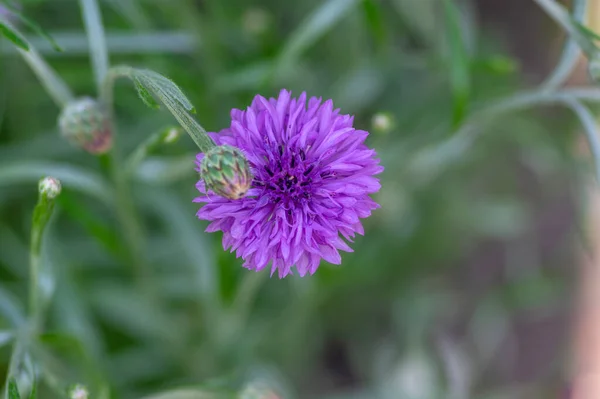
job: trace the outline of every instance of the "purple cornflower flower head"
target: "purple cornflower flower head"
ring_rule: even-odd
[[[202,195],[193,201],[204,203],[197,214],[200,219],[211,221],[207,232],[223,231],[223,247],[245,260],[244,267],[259,272],[271,263],[271,276],[276,270],[280,279],[291,273],[294,266],[300,276],[315,273],[322,259],[333,264],[341,264],[339,250],[353,252],[344,240],[352,242],[356,234],[365,234],[360,219],[368,217],[379,205],[368,196],[380,189],[379,180],[373,176],[383,171],[375,152],[364,144],[369,132],[354,129],[352,115],[341,115],[330,100],[322,102],[320,98],[310,98],[307,106],[305,92],[298,99],[292,98],[290,92],[283,89],[277,99],[256,96],[247,111],[231,110],[231,127],[210,135],[218,145],[228,145],[238,148],[247,159],[253,176],[251,187],[243,199],[230,199],[218,196],[207,188],[201,179],[196,186]],[[204,154],[198,154],[197,159],[198,168],[202,163]]]

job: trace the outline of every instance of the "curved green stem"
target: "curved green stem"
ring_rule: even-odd
[[[456,131],[451,138],[431,148],[426,149],[416,154],[410,164],[410,169],[418,169],[427,171],[426,181],[433,177],[446,165],[453,160],[458,159],[472,144],[481,132],[482,126],[495,121],[498,117],[510,112],[524,110],[537,106],[544,106],[556,104],[565,104],[571,106],[570,102],[574,100],[583,101],[600,101],[600,90],[596,89],[580,88],[576,89],[568,89],[549,93],[543,90],[520,93],[494,103],[473,114],[460,129]]]

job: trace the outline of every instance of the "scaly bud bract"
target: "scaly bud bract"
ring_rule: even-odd
[[[59,126],[62,134],[67,140],[93,154],[103,154],[110,150],[112,146],[112,139],[111,124],[107,113],[104,108],[95,100],[91,98],[85,97],[76,100],[68,104],[63,110],[59,117]]]
[[[232,146],[224,145],[214,147],[205,154],[200,166],[200,170],[201,176],[207,187],[218,195],[231,199],[239,199],[245,196],[250,187],[252,180],[252,176],[249,167],[248,162],[240,150]]]

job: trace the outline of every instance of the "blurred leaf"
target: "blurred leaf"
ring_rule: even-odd
[[[217,293],[219,286],[216,263],[213,251],[207,236],[202,230],[201,225],[193,215],[194,209],[188,204],[183,203],[177,196],[165,189],[149,191],[144,197],[152,208],[153,212],[161,216],[173,239],[179,245],[191,268],[197,287],[198,293],[202,298],[203,302],[211,312],[217,311],[218,301]]]
[[[2,331],[0,331],[0,348],[6,345],[12,341],[14,337],[14,333],[12,331],[8,331],[4,330]]]
[[[0,34],[5,37],[18,47],[25,51],[29,51],[29,45],[22,35],[17,31],[15,29],[0,21]]]
[[[21,184],[36,184],[40,178],[50,175],[60,180],[64,189],[73,189],[88,194],[109,205],[113,203],[114,197],[112,193],[112,189],[105,180],[101,177],[80,167],[64,164],[44,162],[30,160],[28,161],[21,161],[5,164],[0,164],[0,187],[8,185]]]
[[[136,171],[135,176],[140,181],[154,185],[166,185],[192,178],[197,177],[198,173],[192,167],[195,154],[168,157],[162,156],[150,157],[143,161]]]
[[[23,15],[23,13],[11,6],[5,3],[4,2],[3,6],[10,10],[12,15],[16,16],[24,25],[28,27],[37,34],[48,41],[52,47],[55,51],[62,52],[63,50],[49,34],[36,23]]]
[[[135,337],[154,342],[161,342],[171,343],[185,340],[181,335],[181,331],[177,331],[171,324],[169,316],[153,306],[126,285],[116,284],[97,284],[91,294],[92,304],[104,321],[120,331],[128,333]]]
[[[447,28],[449,44],[449,49],[451,81],[454,98],[453,125],[455,127],[459,126],[465,117],[470,95],[470,61],[463,37],[460,11],[456,6],[452,0],[444,0],[444,6]]]
[[[14,327],[18,327],[22,325],[25,321],[25,313],[22,304],[9,292],[0,285],[0,312]]]
[[[106,219],[94,212],[86,208],[86,206],[79,201],[77,197],[68,192],[63,192],[58,198],[58,203],[61,204],[61,209],[65,212],[76,222],[80,224],[112,254],[122,258],[125,254],[125,250],[118,236],[114,232],[110,225],[106,224]]]
[[[29,397],[29,399],[36,399],[37,397],[37,382],[35,379],[32,383],[30,392]]]
[[[319,8],[309,15],[291,35],[284,46],[275,66],[274,76],[278,76],[281,71],[287,68],[292,64],[298,61],[303,52],[315,43],[326,33],[330,30],[357,5],[359,4],[359,0],[326,0]]]
[[[387,38],[385,27],[385,22],[383,16],[383,12],[381,2],[377,0],[362,0],[363,11],[369,28],[378,46],[382,47],[385,43]]]
[[[8,385],[7,394],[8,399],[20,399],[20,396],[16,380],[14,377],[10,377],[8,381]]]

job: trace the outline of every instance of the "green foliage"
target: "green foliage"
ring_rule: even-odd
[[[20,33],[13,28],[0,21],[0,33],[18,47],[26,51],[29,51],[29,45]]]
[[[579,213],[583,189],[592,174],[592,162],[573,155],[574,137],[586,136],[594,161],[600,159],[597,127],[598,87],[563,87],[578,61],[580,48],[590,57],[597,56],[596,35],[582,25],[586,0],[575,0],[572,12],[550,0],[535,0],[569,36],[557,65],[541,86],[524,87],[525,77],[541,75],[535,66],[508,53],[512,47],[482,25],[471,24],[477,1],[393,0],[261,1],[168,1],[80,1],[38,1],[25,3],[21,23],[42,38],[26,37],[7,23],[0,29],[22,52],[6,46],[0,68],[0,361],[8,399],[28,397],[64,398],[69,386],[85,386],[90,398],[195,399],[287,398],[348,399],[388,399],[439,396],[473,398],[496,397],[527,398],[556,396],[568,343],[552,338],[566,332],[563,309],[572,292]],[[339,268],[324,264],[313,277],[280,280],[242,269],[240,259],[222,250],[221,235],[204,233],[207,224],[197,219],[195,154],[212,146],[203,133],[229,127],[231,108],[245,109],[255,94],[275,96],[282,87],[333,100],[342,113],[354,113],[356,128],[371,131],[368,142],[383,159],[382,190],[373,197],[382,206],[365,221],[365,237],[358,237]],[[77,96],[94,96],[113,118],[115,149],[98,158],[67,144],[57,132],[58,108],[51,107],[44,88],[61,108]],[[64,186],[50,221],[47,201],[36,207],[36,184],[42,176],[55,176]],[[27,265],[32,248],[41,261],[38,281],[33,285]],[[526,51],[538,54],[557,42],[546,30],[542,40]],[[26,307],[31,292],[43,299],[38,320]],[[123,76],[132,82],[134,90],[114,83]],[[36,81],[16,53],[21,54],[40,80]],[[66,49],[56,54],[51,36]],[[524,20],[546,17],[537,9]],[[507,35],[523,21],[510,20]],[[194,140],[176,140],[184,129]],[[38,235],[31,241],[31,218]],[[527,43],[520,35],[505,40]],[[169,112],[150,112],[138,99],[150,107]],[[93,58],[91,68],[82,53]]]

